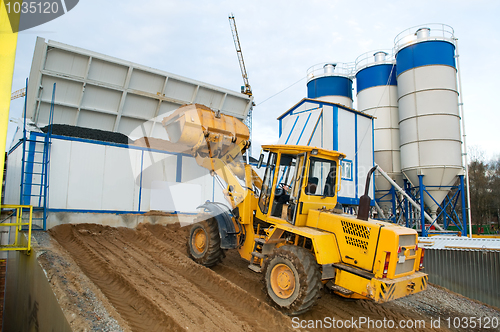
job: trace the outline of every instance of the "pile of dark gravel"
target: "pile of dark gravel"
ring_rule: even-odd
[[[109,142],[123,144],[129,144],[129,139],[126,135],[119,133],[100,130],[68,125],[62,124],[54,124],[40,129],[45,133],[49,132],[48,131],[50,126],[52,127],[52,134],[57,135],[87,139]]]

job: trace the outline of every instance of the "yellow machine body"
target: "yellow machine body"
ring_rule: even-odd
[[[339,152],[309,146],[271,145],[263,146],[263,151],[268,153],[264,178],[260,178],[248,163],[243,163],[242,155],[249,146],[247,128],[238,120],[228,116],[215,121],[219,114],[196,105],[190,105],[175,112],[163,122],[170,137],[179,142],[193,147],[191,151],[200,165],[210,170],[226,183],[224,193],[231,206],[231,218],[238,233],[237,248],[242,258],[249,260],[251,270],[259,272],[267,256],[280,246],[291,245],[303,247],[312,253],[320,268],[323,282],[339,295],[352,298],[362,298],[385,302],[425,290],[427,286],[427,274],[420,272],[423,253],[418,244],[417,231],[388,223],[372,220],[360,220],[337,209],[337,194],[340,189],[341,163],[345,155]]]

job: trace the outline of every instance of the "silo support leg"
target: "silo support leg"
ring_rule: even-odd
[[[423,179],[423,175],[418,175],[419,181],[420,204],[420,212],[421,221],[420,219],[421,225],[422,237],[427,237],[428,233],[425,226],[425,216],[424,197],[424,190]]]

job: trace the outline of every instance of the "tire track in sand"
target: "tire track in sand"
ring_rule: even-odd
[[[266,303],[256,298],[237,285],[209,269],[197,264],[187,257],[184,252],[173,247],[163,241],[152,235],[146,227],[140,228],[138,232],[129,234],[133,236],[144,245],[143,249],[163,266],[178,273],[201,291],[209,296],[229,310],[239,319],[250,324],[253,331],[269,331],[271,326],[274,331],[290,331],[292,326],[290,317],[286,316],[273,308]],[[185,250],[185,244],[181,247]]]
[[[179,251],[179,244],[185,241],[177,236],[176,241],[169,240],[169,236],[162,236],[161,240],[146,229],[133,230],[86,224],[78,225],[61,225],[51,230],[52,235],[74,258],[83,271],[103,292],[121,315],[130,325],[134,331],[177,331],[181,330],[226,331],[267,331],[271,328],[277,331],[291,331],[291,323],[290,319],[211,270],[195,263],[185,255],[185,243]]]
[[[411,320],[415,321],[424,319],[427,327],[423,329],[414,328],[405,330],[418,331],[449,331],[445,328],[439,329],[431,329],[429,317],[425,317],[410,310],[402,310],[401,306],[394,303],[386,303],[380,304],[367,300],[352,301],[346,300],[336,295],[332,294],[325,289],[318,303],[312,310],[298,316],[302,320],[312,321],[322,320],[327,317],[343,320],[357,319],[360,317],[365,317],[374,320],[392,320],[396,323]],[[265,302],[266,297],[263,289],[262,276],[247,269],[247,264],[239,255],[237,251],[233,250],[228,250],[222,263],[212,268],[212,270],[244,289],[255,297]],[[138,227],[142,232],[147,230],[155,237],[162,241],[173,242],[183,249],[184,249],[189,231],[189,227],[181,227],[177,224],[163,226],[157,225],[143,224]],[[331,329],[325,328],[314,329],[320,331],[331,331]],[[393,329],[376,329],[379,331],[389,331]],[[368,331],[371,329],[365,329],[361,328],[360,331]],[[178,250],[184,254],[186,250]],[[350,329],[337,329],[341,331]]]
[[[142,296],[138,290],[125,278],[114,269],[108,262],[97,255],[85,242],[81,240],[82,235],[78,230],[85,230],[84,228],[73,225],[62,225],[54,228],[50,231],[51,235],[69,252],[86,275],[97,285],[110,301],[119,313],[129,324],[134,331],[185,331],[182,327],[170,317],[161,312],[156,306],[152,305],[148,299]]]
[[[144,238],[134,230],[126,229],[120,229],[120,237],[113,236],[113,230],[102,237],[96,237],[90,240],[98,241],[91,246],[114,259],[114,266],[118,269],[133,269],[137,276],[133,273],[128,276],[135,284],[139,285],[144,292],[148,293],[151,301],[183,326],[194,329],[211,330],[221,330],[232,331],[236,329],[241,330],[251,330],[251,326],[242,321],[235,320],[232,313],[218,303],[213,300],[202,291],[195,287],[174,269],[165,268],[156,258],[149,255],[145,248],[150,246],[151,238]],[[122,257],[116,256],[117,252],[123,251],[126,247],[126,254]],[[195,264],[189,260],[188,264]]]

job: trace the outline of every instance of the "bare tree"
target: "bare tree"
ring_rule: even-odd
[[[500,228],[499,220],[500,218],[500,155],[490,161],[486,161],[484,151],[477,146],[471,146],[468,151],[469,157],[469,169],[470,189],[472,224],[479,225],[489,225],[493,222],[498,225],[496,229]]]

